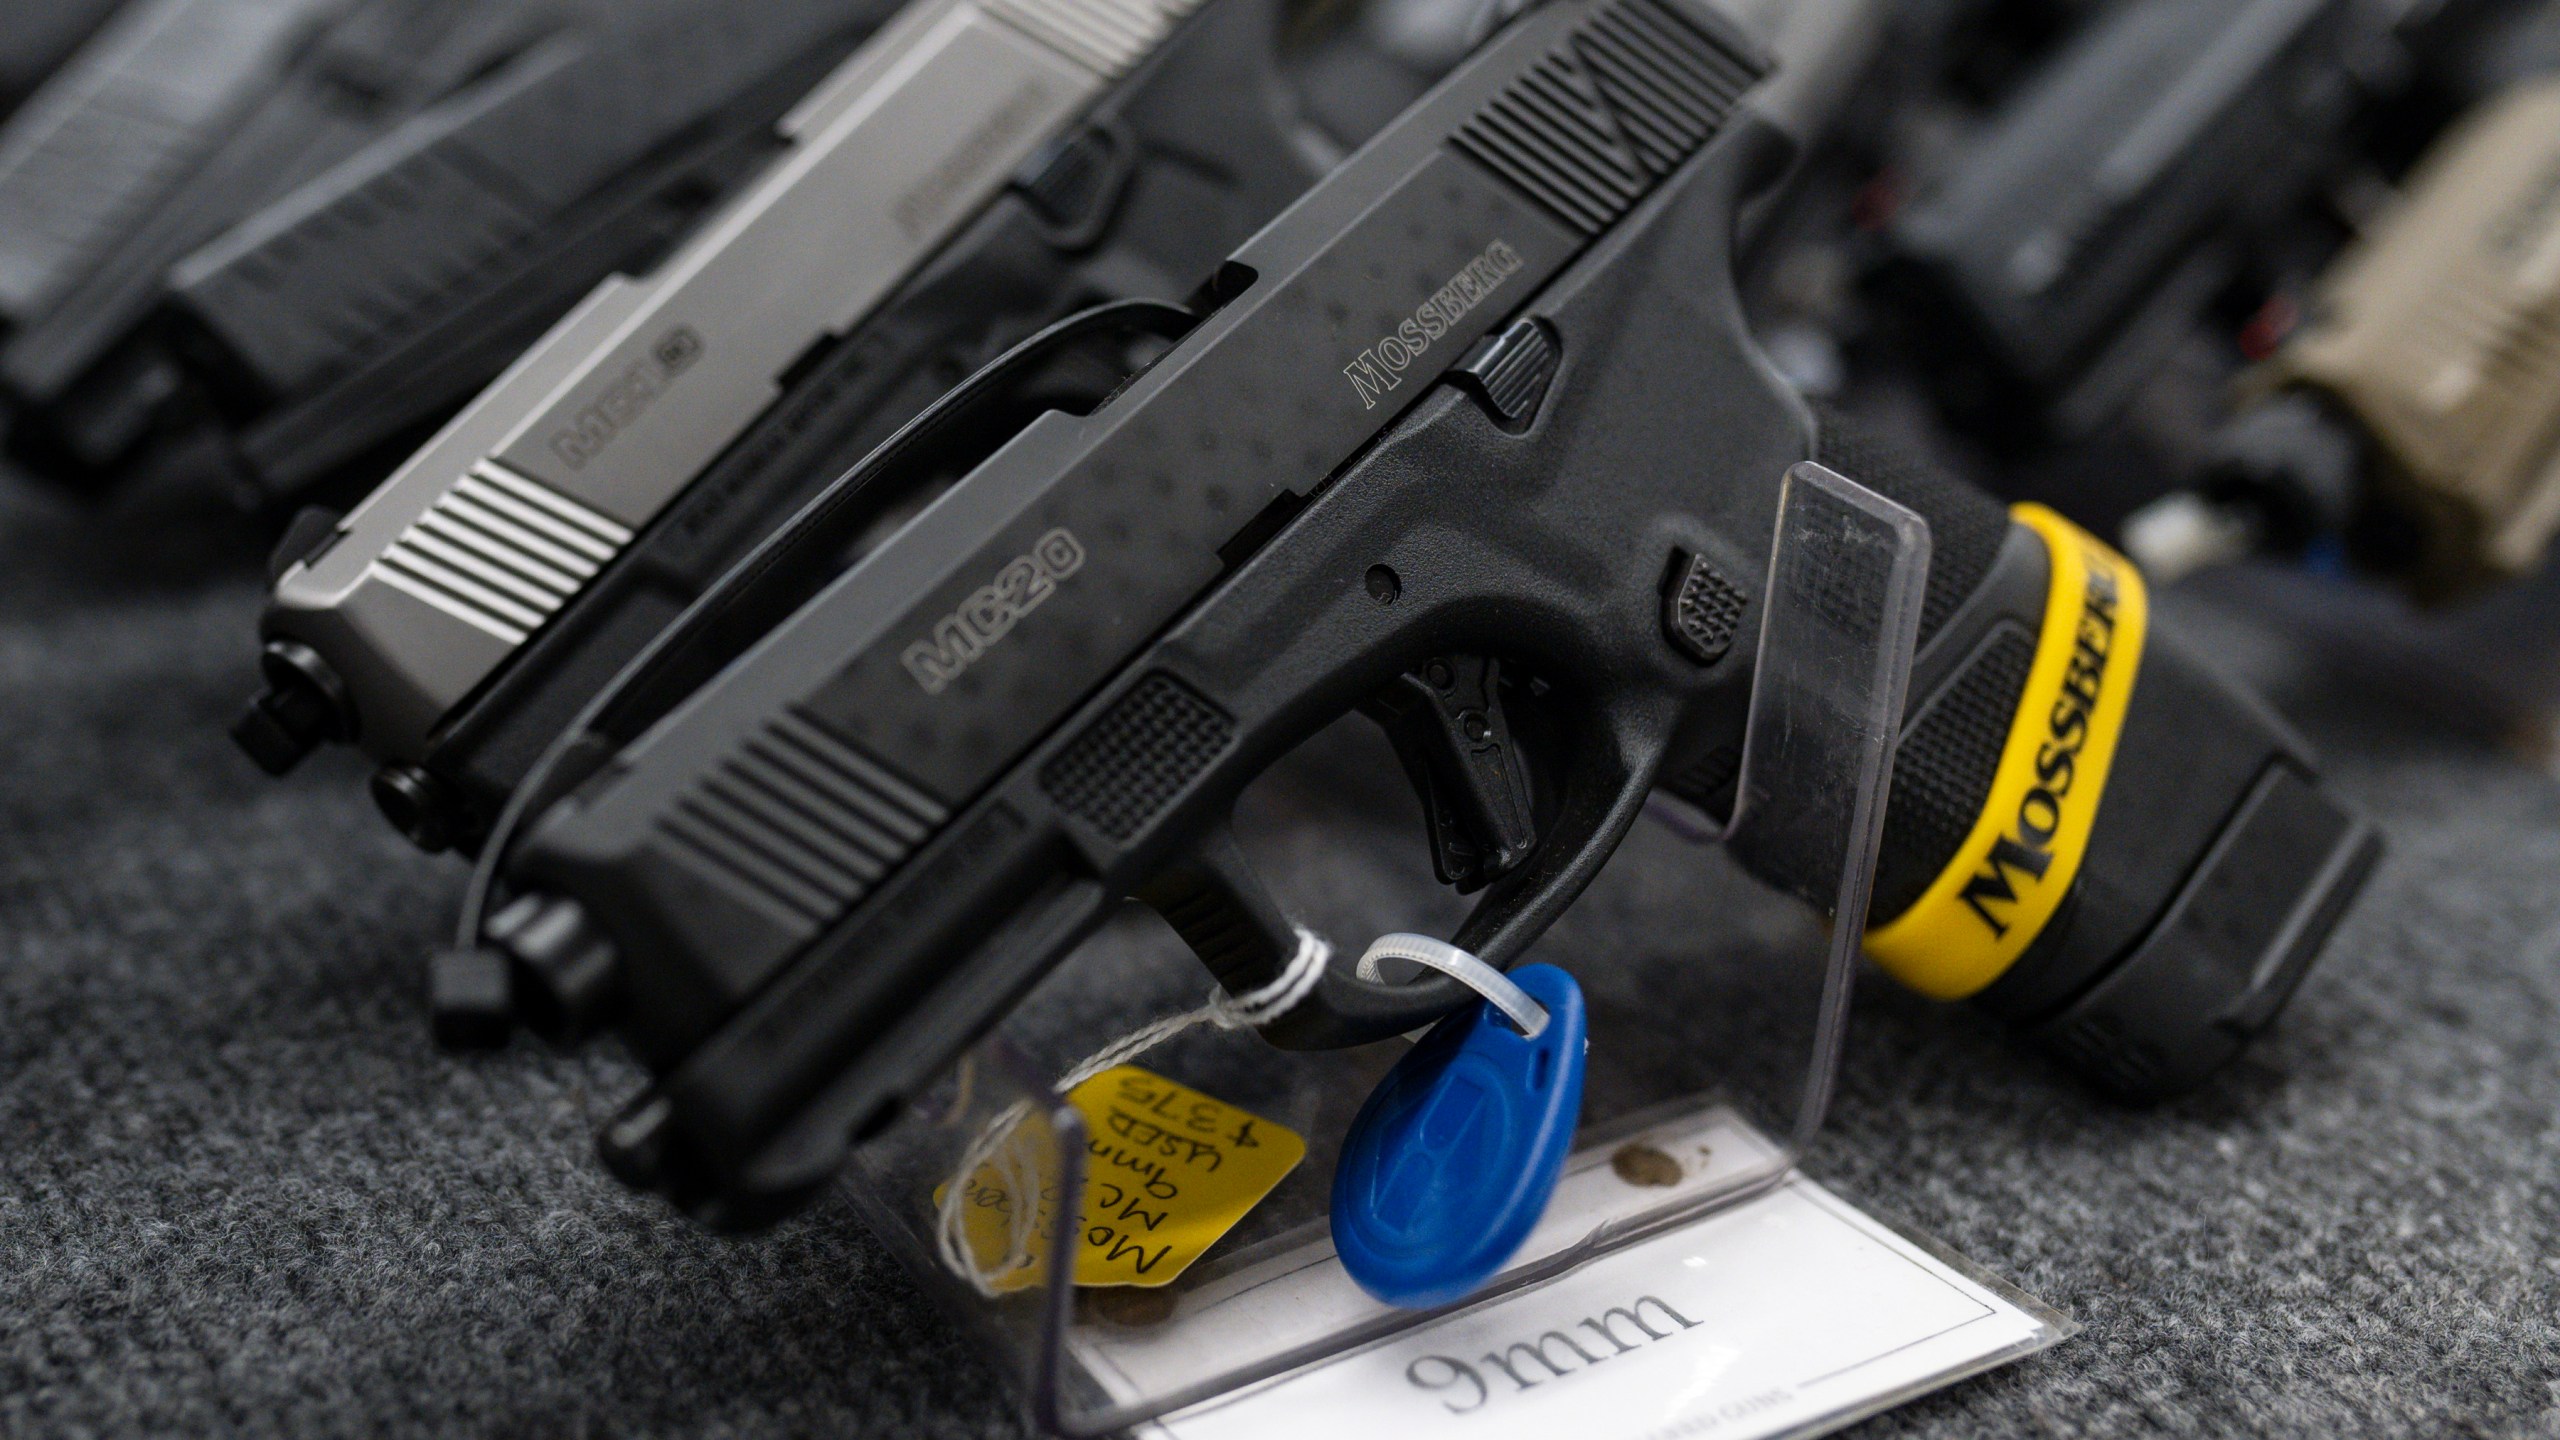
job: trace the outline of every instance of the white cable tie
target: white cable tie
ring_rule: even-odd
[[[1371,944],[1358,963],[1357,976],[1368,981],[1382,980],[1381,965],[1385,960],[1398,959],[1420,964],[1453,978],[1504,1012],[1527,1038],[1536,1038],[1548,1024],[1548,1011],[1505,974],[1464,949],[1434,937],[1408,933],[1384,934]]]

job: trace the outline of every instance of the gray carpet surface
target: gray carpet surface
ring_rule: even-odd
[[[769,1236],[714,1239],[608,1181],[590,1160],[593,1128],[638,1082],[626,1066],[521,1046],[486,1060],[452,1061],[427,1044],[417,956],[448,926],[458,868],[411,852],[370,813],[353,760],[331,756],[281,784],[254,773],[221,736],[247,689],[257,579],[248,531],[177,508],[99,522],[20,492],[0,503],[0,1320],[0,1430],[11,1434],[272,1433],[1002,1436],[1022,1433],[1001,1384],[838,1198]],[[1938,1237],[2082,1322],[2062,1348],[1866,1423],[1866,1437],[2016,1434],[2560,1435],[2560,1063],[2560,788],[2392,687],[2388,650],[2306,643],[2335,597],[2296,586],[2283,605],[2221,585],[2166,605],[2314,736],[2344,789],[2389,826],[2394,846],[2375,883],[2277,1033],[2208,1093],[2150,1112],[2102,1104],[1968,1014],[1863,984],[1837,1108],[1809,1168],[1857,1202]],[[1577,919],[1577,944],[1662,945],[1642,905],[1612,904]]]

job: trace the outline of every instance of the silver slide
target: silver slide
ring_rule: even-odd
[[[266,638],[306,644],[333,668],[352,702],[361,747],[382,761],[414,760],[440,717],[492,673],[779,396],[781,376],[817,341],[850,329],[1005,185],[1020,166],[1156,45],[1199,0],[916,0],[782,121],[787,151],[650,276],[609,280],[340,524],[332,542],[281,576],[261,626]]]

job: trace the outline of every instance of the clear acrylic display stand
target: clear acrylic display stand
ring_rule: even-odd
[[[1611,1251],[1763,1192],[1783,1179],[1820,1125],[1835,1071],[1861,933],[1866,910],[1928,565],[1927,526],[1913,513],[1826,469],[1801,464],[1785,477],[1733,815],[1722,822],[1666,799],[1626,844],[1644,863],[1616,863],[1530,955],[1573,970],[1590,1004],[1589,1074],[1568,1188],[1588,1203],[1557,1207],[1524,1248],[1468,1305],[1537,1284]],[[1070,1279],[1086,1234],[1088,1126],[1051,1086],[1108,1040],[1200,1004],[1207,977],[1158,920],[1134,912],[1074,955],[901,1121],[857,1153],[857,1186],[867,1217],[1020,1386],[1035,1422],[1067,1436],[1104,1435],[1308,1366],[1432,1318],[1369,1300],[1331,1263],[1325,1212],[1338,1145],[1360,1103],[1405,1048],[1396,1042],[1333,1053],[1280,1052],[1249,1032],[1195,1027],[1137,1063],[1305,1137],[1307,1157],[1252,1213],[1168,1285],[1078,1289]],[[1420,816],[1383,746],[1354,720],[1325,733],[1246,797],[1236,826],[1277,895],[1351,963],[1370,936],[1399,929],[1449,933],[1463,907],[1418,871]],[[1785,854],[1817,907],[1746,879],[1717,842],[1758,855]]]

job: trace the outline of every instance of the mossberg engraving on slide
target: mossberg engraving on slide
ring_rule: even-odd
[[[1085,550],[1069,530],[1056,529],[1039,538],[1030,552],[1007,563],[990,584],[977,590],[954,611],[937,622],[928,638],[909,645],[901,660],[905,668],[928,695],[938,695],[1027,616],[1056,593],[1059,583],[1076,574],[1085,561]]]
[[[973,178],[982,173],[995,157],[1041,119],[1048,109],[1050,94],[1038,80],[1027,81],[973,129],[933,168],[893,203],[891,216],[910,240],[921,240]]]
[[[1455,327],[1524,265],[1520,256],[1505,242],[1497,239],[1422,304],[1389,335],[1381,338],[1343,369],[1367,409],[1374,408],[1379,396],[1400,386],[1404,372],[1450,330]]]

